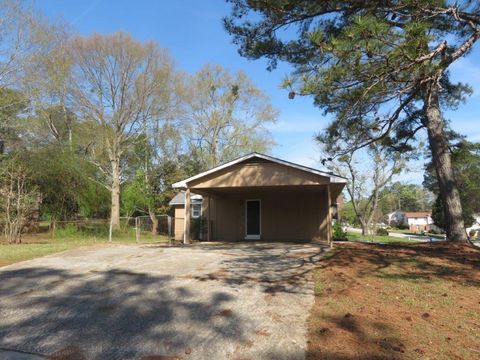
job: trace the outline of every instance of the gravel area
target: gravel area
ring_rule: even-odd
[[[326,250],[326,246],[315,244],[256,243],[220,244],[216,243],[179,247],[127,245],[98,246],[68,251],[0,268],[0,359],[36,359],[43,357],[56,359],[304,359],[306,344],[306,321],[313,302],[313,285],[311,271]]]

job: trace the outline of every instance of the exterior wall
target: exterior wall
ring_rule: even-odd
[[[326,192],[270,192],[252,191],[254,192],[231,195],[227,197],[212,199],[212,211],[211,215],[212,223],[212,239],[220,241],[240,241],[245,239],[245,216],[245,200],[250,199],[261,199],[261,240],[274,241],[300,241],[327,240],[327,205]]]
[[[328,229],[327,224],[328,209],[327,186],[330,182],[330,178],[273,162],[256,160],[243,162],[204,176],[199,179],[190,181],[187,185],[191,192],[203,195],[202,215],[206,219],[208,215],[208,194],[210,194],[210,209],[211,239],[219,241],[239,241],[245,239],[246,226],[245,201],[249,199],[261,199],[261,240],[274,241],[296,241],[327,240]],[[182,240],[184,231],[184,208],[179,206],[175,211],[175,239]],[[340,194],[345,184],[329,184],[333,200]]]
[[[185,214],[184,205],[174,205],[174,239],[181,242],[184,238],[184,222]],[[202,207],[201,216],[206,218],[208,209],[208,199],[204,197],[202,201]]]
[[[433,220],[429,217],[423,217],[421,218],[408,218],[408,223],[410,232],[411,231],[428,231],[433,223]]]
[[[183,240],[184,236],[184,221],[185,215],[184,206],[182,205],[175,205],[174,208],[174,239],[179,241]]]
[[[468,235],[472,234],[471,238],[473,239],[477,239],[480,238],[480,215],[476,214],[474,215],[475,221],[473,225],[472,223],[472,226],[466,229]]]
[[[237,164],[216,173],[210,174],[188,185],[194,192],[194,188],[213,188],[240,187],[269,186],[309,185],[328,184],[329,178],[274,163],[263,162],[255,163]]]

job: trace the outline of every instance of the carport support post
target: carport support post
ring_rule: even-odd
[[[328,184],[327,187],[327,201],[328,205],[327,218],[327,241],[331,248],[333,248],[332,231],[332,204],[331,193],[330,184]]]
[[[189,244],[191,239],[190,234],[190,228],[191,208],[191,202],[190,189],[187,188],[185,192],[185,200],[184,231],[184,244]]]
[[[207,199],[207,240],[210,241],[211,241],[211,205],[210,196],[208,196]]]

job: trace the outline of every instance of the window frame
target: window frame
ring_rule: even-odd
[[[196,202],[191,204],[191,218],[192,218],[196,219],[201,217],[202,215],[202,203],[200,202]],[[194,214],[198,212],[198,214],[196,215]],[[196,210],[197,209],[199,210]]]

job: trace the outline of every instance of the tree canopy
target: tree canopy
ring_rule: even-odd
[[[273,142],[266,126],[275,121],[277,113],[270,103],[269,98],[242,72],[232,73],[218,65],[214,66],[206,65],[189,79],[190,86],[187,87],[186,113],[187,121],[185,130],[188,134],[190,148],[200,162],[203,170],[216,166],[251,151],[266,152],[271,146]]]
[[[207,65],[196,74],[187,74],[176,67],[168,52],[153,41],[139,41],[127,33],[80,35],[72,31],[67,23],[49,21],[33,9],[31,3],[18,0],[0,0],[0,191],[7,205],[19,200],[15,211],[0,209],[0,229],[4,230],[9,216],[12,224],[23,224],[12,228],[12,240],[17,241],[33,213],[53,222],[78,219],[83,217],[106,218],[110,215],[112,226],[118,225],[120,215],[150,215],[153,223],[157,215],[169,212],[168,202],[175,194],[170,184],[221,162],[253,150],[268,151],[273,143],[265,125],[275,120],[276,112],[267,96],[243,73],[232,73],[218,65]],[[11,186],[18,186],[22,191],[12,197]],[[20,181],[15,180],[15,174],[21,174]]]
[[[466,54],[480,37],[480,4],[476,1],[455,2],[431,0],[382,1],[331,0],[317,2],[298,0],[264,1],[232,0],[232,15],[224,20],[225,27],[239,47],[240,54],[252,59],[264,57],[269,60],[268,69],[274,69],[279,61],[285,61],[295,66],[291,76],[284,81],[284,87],[290,90],[290,98],[300,95],[311,95],[316,105],[335,117],[325,130],[323,139],[329,147],[332,156],[339,156],[380,141],[396,153],[411,150],[421,131],[426,129],[439,184],[439,189],[444,206],[448,239],[466,241],[460,199],[454,178],[441,109],[458,106],[470,89],[467,85],[451,82],[448,70],[450,65]]]
[[[381,199],[380,206],[384,215],[394,211],[419,212],[430,211],[432,206],[433,198],[433,193],[426,189],[422,186],[417,184],[411,184],[399,182],[397,181],[385,187],[380,195]]]

